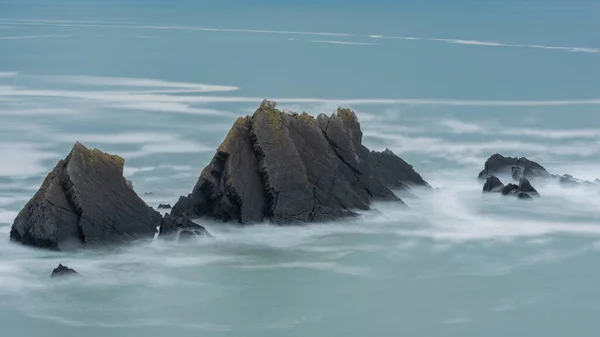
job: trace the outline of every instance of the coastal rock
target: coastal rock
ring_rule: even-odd
[[[169,204],[159,204],[157,208],[160,209],[170,209],[173,207]]]
[[[53,270],[51,276],[52,278],[78,274],[76,271],[61,264],[59,264],[58,267]]]
[[[530,181],[526,178],[522,178],[519,180],[518,191],[521,192],[526,193],[531,196],[539,196],[539,194],[535,188],[531,185]]]
[[[327,221],[354,215],[353,209],[368,210],[372,200],[394,201],[401,205],[405,205],[387,186],[397,183],[409,183],[417,185],[428,186],[426,182],[405,162],[390,151],[379,152],[369,151],[362,143],[362,133],[356,114],[350,110],[340,108],[330,116],[322,114],[315,118],[307,114],[287,114],[275,109],[275,103],[265,100],[252,116],[240,117],[234,124],[209,164],[204,169],[191,193],[186,197],[181,197],[172,210],[172,214],[179,216],[198,217],[207,217],[222,221],[230,221],[247,224],[265,221],[281,224]]]
[[[505,187],[503,183],[500,180],[500,179],[495,176],[491,176],[487,177],[486,181],[483,187],[483,192],[500,192]]]
[[[479,173],[478,178],[481,180],[485,180],[492,175],[496,176],[501,175],[510,175],[517,181],[522,178],[534,179],[537,178],[547,178],[552,176],[544,167],[539,164],[524,157],[519,158],[515,157],[505,157],[497,153],[488,158],[485,163],[484,169]]]
[[[525,178],[521,178],[518,185],[510,183],[502,187],[501,186],[499,190],[502,195],[511,195],[521,199],[529,199],[540,196],[536,189],[532,186],[529,180]],[[493,176],[489,178],[488,177],[488,181],[494,180],[497,189],[499,187],[498,183],[502,184],[498,178]],[[496,178],[495,180],[492,178]],[[486,183],[487,186],[487,180]],[[485,186],[484,189],[485,192]]]
[[[159,231],[159,237],[171,238],[178,234],[181,239],[182,235],[184,236],[204,236],[211,237],[210,233],[202,226],[193,222],[189,219],[168,214],[166,214],[162,220],[161,225]],[[182,234],[185,232],[187,234]]]
[[[56,250],[67,250],[76,248],[120,243],[141,238],[152,237],[161,221],[161,215],[143,202],[128,184],[123,175],[124,158],[108,154],[96,149],[90,150],[80,143],[76,143],[66,159],[60,160],[43,182],[39,190],[18,214],[12,226],[10,234],[11,240],[27,245]]]
[[[484,169],[479,173],[478,178],[481,180],[485,180],[491,176],[500,175],[510,175],[514,181],[519,181],[523,178],[530,180],[552,180],[557,181],[561,185],[567,187],[584,185],[589,186],[597,186],[598,182],[591,182],[578,179],[568,174],[559,175],[548,172],[545,168],[536,162],[523,157],[519,158],[513,157],[505,157],[499,154],[494,154],[486,160]]]

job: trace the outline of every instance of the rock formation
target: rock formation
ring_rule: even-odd
[[[513,157],[505,157],[500,154],[494,154],[487,159],[483,170],[479,173],[478,178],[484,180],[493,175],[495,176],[502,175],[509,175],[513,177],[513,179],[518,180],[524,177],[529,179],[542,178],[547,178],[551,176],[551,174],[547,172],[545,168],[537,163],[524,157],[519,158]]]
[[[504,175],[510,175],[516,182],[523,178],[527,178],[528,180],[553,179],[557,181],[564,186],[577,186],[582,184],[591,185],[597,185],[600,180],[597,182],[591,182],[578,179],[568,174],[559,175],[550,173],[541,165],[524,157],[519,158],[513,157],[505,157],[497,153],[491,156],[486,160],[484,168],[478,175],[478,179],[485,180],[491,176]]]
[[[511,195],[523,199],[529,199],[533,197],[540,197],[539,193],[533,187],[530,182],[527,178],[521,178],[518,185],[510,183],[505,186],[497,177],[492,175],[487,177],[486,181],[483,187],[483,193],[500,193],[503,195]]]
[[[78,274],[76,271],[61,264],[59,264],[58,267],[53,270],[51,276],[52,278]]]
[[[159,204],[157,208],[160,209],[170,209],[173,207],[169,204]]]
[[[28,245],[57,250],[67,250],[82,247],[120,243],[140,238],[151,238],[161,222],[161,215],[143,202],[129,185],[123,175],[124,158],[108,154],[96,149],[91,150],[77,142],[68,156],[59,162],[43,182],[39,190],[20,212],[13,223],[10,235],[11,239]]]
[[[372,200],[403,202],[387,187],[404,183],[425,186],[429,186],[413,168],[390,151],[379,152],[369,151],[362,143],[362,132],[356,115],[351,110],[339,108],[331,117],[322,114],[315,118],[307,114],[283,113],[275,108],[275,103],[265,100],[252,116],[240,117],[234,124],[209,164],[204,169],[191,193],[186,197],[181,197],[172,210],[172,214],[179,216],[204,217],[247,224],[268,220],[278,224],[326,221],[352,215],[354,209],[367,210]]]
[[[192,236],[205,236],[212,237],[204,227],[191,221],[190,219],[166,214],[163,219],[162,223],[159,230],[159,237],[172,238],[176,236],[183,236],[187,237]]]

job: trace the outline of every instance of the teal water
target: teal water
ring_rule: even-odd
[[[536,185],[543,198],[530,203],[482,196],[475,178],[487,157],[496,152],[535,159],[550,171],[592,180],[600,176],[600,3],[593,1],[453,2],[429,1],[399,4],[380,1],[368,5],[333,1],[320,3],[172,1],[0,1],[0,235],[5,238],[0,247],[0,325],[4,336],[368,336],[597,336],[600,307],[600,212],[600,191]],[[170,203],[189,191],[237,116],[251,114],[264,97],[278,102],[278,107],[313,113],[332,113],[338,105],[355,109],[361,122],[365,144],[372,149],[390,148],[412,164],[439,192],[417,191],[421,199],[407,200],[410,211],[379,204],[358,221],[287,228],[262,225],[243,229],[205,222],[215,239],[184,244],[142,242],[113,251],[82,252],[74,254],[40,251],[8,242],[11,222],[55,164],[67,154],[75,141],[126,157],[125,173],[148,204]],[[48,273],[60,262],[78,270],[84,277],[70,280],[51,280]]]

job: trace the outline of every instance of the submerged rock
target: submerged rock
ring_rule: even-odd
[[[67,158],[60,161],[45,179],[38,191],[19,213],[12,226],[10,238],[23,244],[56,250],[65,250],[83,247],[120,243],[144,237],[152,238],[161,220],[161,215],[146,204],[130,187],[123,175],[124,158],[108,154],[96,149],[90,150],[80,143],[76,143]]]
[[[184,236],[204,236],[211,237],[210,233],[202,226],[193,222],[187,218],[166,214],[163,219],[159,231],[159,237],[173,237],[178,234],[180,238],[183,233],[185,232]]]
[[[76,271],[61,264],[59,264],[57,268],[55,268],[52,272],[51,277],[60,277],[65,276],[78,274]]]
[[[404,204],[387,186],[402,183],[428,186],[419,174],[408,164],[388,150],[381,152],[369,151],[362,143],[362,133],[357,117],[351,110],[339,108],[336,113],[328,116],[322,114],[315,118],[307,114],[287,114],[275,109],[275,103],[265,100],[252,116],[240,117],[234,124],[209,164],[204,169],[191,193],[186,197],[181,197],[172,210],[172,214],[180,216],[204,217],[247,224],[268,220],[278,224],[326,221],[353,215],[353,209],[367,210],[372,200],[396,201],[400,206]]]
[[[495,176],[491,176],[487,177],[486,181],[483,187],[483,192],[499,192],[505,187],[503,183],[500,180],[500,179]]]
[[[157,208],[160,209],[170,209],[173,207],[169,204],[159,204]]]

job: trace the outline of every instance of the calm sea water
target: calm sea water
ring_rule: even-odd
[[[432,0],[408,4],[345,2],[199,1],[0,1],[0,237],[0,324],[3,336],[519,336],[597,336],[600,311],[600,191],[539,186],[543,199],[530,202],[482,196],[475,178],[487,157],[495,152],[537,160],[550,171],[592,180],[600,176],[600,2],[592,1],[441,2]],[[143,242],[112,251],[65,253],[41,251],[8,242],[11,222],[55,164],[67,154],[75,141],[126,157],[126,175],[149,205],[173,201],[190,189],[237,116],[251,114],[265,97],[277,101],[279,107],[314,113],[332,113],[337,106],[353,107],[361,120],[365,144],[374,150],[388,147],[410,162],[438,190],[407,201],[410,211],[378,204],[359,221],[285,228],[262,225],[244,229],[205,222],[215,239],[184,244]],[[50,280],[50,271],[60,262],[80,271],[82,278]]]

